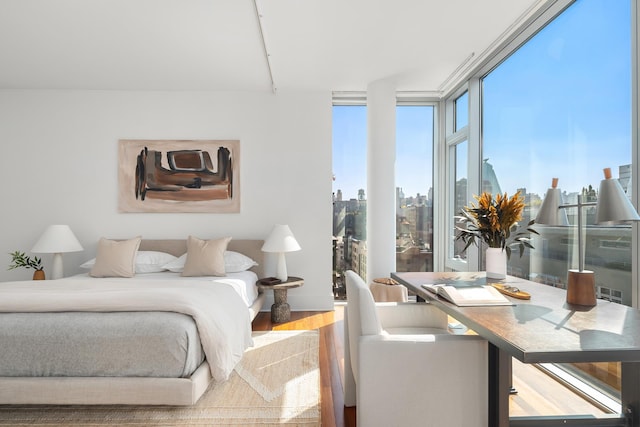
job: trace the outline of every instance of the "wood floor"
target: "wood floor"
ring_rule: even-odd
[[[345,408],[342,383],[343,373],[344,336],[343,329],[343,306],[336,305],[335,311],[323,312],[291,312],[291,322],[272,324],[269,312],[260,312],[253,322],[253,330],[259,331],[272,330],[297,330],[318,329],[320,334],[320,358],[322,415],[323,427],[356,427],[355,408]],[[532,365],[525,365],[514,360],[513,369],[513,385],[519,392],[510,398],[510,415],[515,416],[557,415],[564,414],[603,414],[600,410],[578,396]]]

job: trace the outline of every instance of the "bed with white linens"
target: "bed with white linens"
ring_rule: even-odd
[[[264,303],[264,295],[259,292],[256,281],[262,274],[262,240],[232,240],[228,244],[226,251],[256,261],[257,265],[230,268],[225,255],[225,264],[231,271],[222,276],[199,275],[185,278],[180,271],[137,272],[133,277],[93,277],[83,274],[57,280],[10,282],[0,283],[0,404],[108,404],[191,405],[197,401],[212,381],[225,381],[246,349],[251,345],[251,322]],[[138,254],[160,252],[185,259],[187,240],[141,240]]]

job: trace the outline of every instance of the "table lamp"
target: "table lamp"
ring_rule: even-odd
[[[579,266],[578,270],[569,269],[567,279],[567,303],[588,306],[596,306],[595,280],[594,271],[584,270],[584,262],[582,232],[583,225],[582,216],[582,207],[587,206],[596,206],[596,224],[619,224],[631,221],[640,221],[640,217],[630,201],[626,196],[618,180],[612,179],[611,168],[604,168],[605,179],[601,181],[598,194],[598,201],[583,203],[581,194],[577,196],[577,204],[561,204],[561,191],[557,188],[558,178],[553,178],[551,187],[546,194],[535,221],[536,223],[550,225],[568,225],[566,213],[562,209],[577,207],[578,247],[578,254]]]
[[[51,225],[45,231],[33,247],[31,251],[35,253],[53,253],[52,275],[51,276],[52,279],[58,279],[63,277],[63,266],[62,253],[67,252],[75,252],[83,250],[83,248],[68,225]]]
[[[262,252],[269,252],[278,253],[278,260],[276,274],[276,278],[284,282],[288,279],[285,257],[285,252],[289,252],[301,250],[300,246],[293,235],[288,225],[275,225],[275,226],[262,247]]]

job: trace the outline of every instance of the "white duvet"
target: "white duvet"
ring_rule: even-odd
[[[245,302],[235,287],[220,278],[183,278],[176,274],[172,280],[135,280],[124,278],[90,278],[84,275],[60,280],[6,282],[0,283],[0,312],[51,312],[84,311],[104,312],[119,311],[170,311],[190,315],[196,323],[205,355],[210,367],[213,378],[218,381],[226,380],[246,349],[252,345],[250,315]]]
[[[162,272],[137,274],[134,277],[126,280],[137,281],[147,281],[152,280],[154,281],[175,280],[200,282],[205,281],[213,281],[217,283],[223,283],[233,287],[244,301],[247,307],[250,307],[255,301],[258,296],[258,287],[256,285],[258,278],[255,272],[248,270],[243,272],[229,273],[224,277],[217,277],[213,276],[205,277],[182,277],[180,273],[166,271]],[[67,278],[71,280],[82,278],[89,278],[88,273]]]

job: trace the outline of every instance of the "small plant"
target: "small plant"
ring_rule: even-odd
[[[24,252],[17,251],[10,253],[12,258],[11,264],[9,266],[8,270],[22,267],[27,268],[32,268],[37,271],[43,270],[42,262],[41,258],[35,257],[33,259],[25,254]]]

